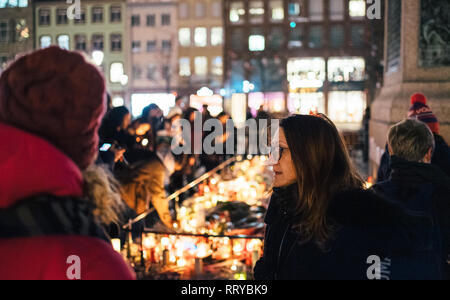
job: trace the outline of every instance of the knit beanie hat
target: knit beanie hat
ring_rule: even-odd
[[[85,170],[95,159],[98,151],[98,129],[105,110],[105,85],[103,76],[95,66],[87,62],[81,54],[64,50],[58,47],[55,46],[36,51],[20,58],[1,74],[0,81],[0,121],[36,135],[47,140],[63,152],[76,163],[81,170]]]
[[[439,134],[439,125],[438,120],[431,110],[427,104],[427,100],[425,96],[420,93],[415,93],[411,98],[411,108],[409,109],[408,118],[415,118],[427,124],[433,133]]]

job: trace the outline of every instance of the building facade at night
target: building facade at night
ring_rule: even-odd
[[[131,59],[130,68],[131,79],[130,84],[131,106],[134,116],[139,115],[144,107],[151,103],[156,103],[167,113],[170,107],[174,105],[175,101],[175,97],[174,93],[178,85],[178,80],[177,71],[178,67],[177,18],[177,0],[164,1],[150,0],[127,0],[127,8],[129,17],[127,21],[131,50],[130,55]]]
[[[369,8],[365,0],[254,0],[250,1],[234,0],[224,0],[225,47],[224,64],[224,82],[231,99],[231,107],[240,102],[232,98],[245,99],[253,114],[262,105],[272,113],[298,113],[307,114],[311,111],[325,113],[344,131],[360,130],[365,110],[375,94],[378,68],[383,56],[383,20],[369,20],[366,15]]]
[[[51,45],[57,45],[62,48],[70,50],[82,51],[90,57],[100,66],[104,73],[108,90],[115,104],[125,103],[125,99],[128,99],[127,88],[129,75],[126,71],[129,64],[129,47],[130,43],[126,31],[126,24],[127,16],[125,0],[103,0],[99,1],[87,0],[81,1],[80,14],[69,18],[68,9],[70,5],[63,1],[38,0],[34,2],[35,34],[35,49],[46,48]],[[70,10],[71,13],[76,14],[76,10]]]
[[[29,52],[29,51],[33,50],[33,12],[31,2],[27,0],[13,1],[5,1],[0,1],[0,71],[5,67],[8,62],[14,59],[16,54]]]
[[[216,92],[222,88],[223,68],[223,29],[222,6],[221,0],[180,0],[178,5],[178,34],[179,50],[178,57],[179,61],[180,91],[181,94],[194,94],[204,86]]]

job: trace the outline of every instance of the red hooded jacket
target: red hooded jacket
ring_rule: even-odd
[[[123,259],[119,253],[115,252],[110,244],[98,238],[81,236],[69,236],[48,236],[25,238],[0,239],[0,280],[16,279],[25,280],[63,280],[72,279],[67,276],[76,264],[80,268],[81,280],[130,280],[135,279],[135,274]],[[42,194],[58,196],[82,196],[83,181],[81,172],[72,161],[54,146],[42,139],[15,128],[0,123],[0,209],[5,209],[25,198]],[[79,264],[67,258],[75,255],[79,257]]]

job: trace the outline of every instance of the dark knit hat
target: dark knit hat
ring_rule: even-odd
[[[439,124],[438,120],[430,108],[427,104],[427,100],[425,96],[420,93],[415,93],[411,98],[411,108],[409,109],[408,118],[414,118],[426,123],[433,133],[439,134]]]
[[[75,162],[82,171],[86,168],[95,160],[98,149],[98,130],[101,118],[104,113],[106,100],[104,78],[98,69],[93,65],[87,62],[81,54],[64,50],[54,46],[45,49],[36,51],[20,58],[2,73],[0,80],[0,122],[6,123],[28,132],[32,133],[45,139],[57,147]]]

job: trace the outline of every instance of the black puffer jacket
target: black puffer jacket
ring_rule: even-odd
[[[267,225],[266,230],[264,255],[255,268],[255,279],[260,280],[368,280],[368,270],[371,265],[367,260],[372,256],[378,256],[383,266],[381,273],[383,279],[396,279],[396,274],[393,274],[393,258],[405,256],[413,244],[408,224],[427,224],[427,220],[422,218],[409,216],[399,207],[380,198],[370,191],[360,190],[355,190],[344,192],[336,196],[331,202],[328,212],[329,219],[339,226],[334,238],[329,244],[326,251],[321,250],[314,242],[300,243],[302,237],[291,229],[292,220],[287,211],[287,204],[296,194],[295,186],[275,190],[265,220]]]
[[[390,166],[392,173],[390,179],[373,186],[375,192],[388,200],[401,206],[408,214],[412,215],[421,216],[430,220],[432,226],[426,227],[416,228],[415,233],[421,243],[417,242],[413,248],[414,252],[407,263],[411,264],[411,262],[420,267],[421,275],[429,274],[427,278],[446,279],[450,279],[449,267],[446,261],[450,253],[450,178],[439,168],[432,164],[414,163],[392,156]],[[416,279],[415,274],[404,274],[404,277]]]

